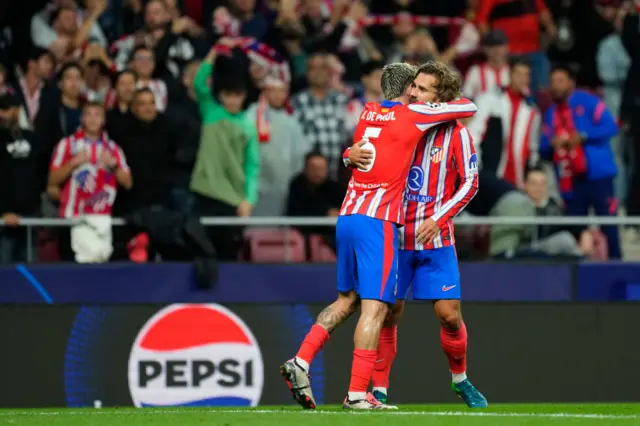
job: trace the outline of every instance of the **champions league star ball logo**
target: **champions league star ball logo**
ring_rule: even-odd
[[[155,314],[144,326],[137,336],[130,353],[128,380],[133,403],[138,407],[181,406],[257,406],[261,396],[264,377],[262,356],[256,339],[243,321],[228,309],[216,304],[198,305],[175,304],[167,307]]]

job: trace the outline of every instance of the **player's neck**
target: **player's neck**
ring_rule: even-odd
[[[369,91],[365,91],[364,96],[365,103],[366,102],[378,102],[381,100],[381,96],[378,94],[374,92]]]
[[[408,104],[408,99],[405,97],[407,96],[400,96],[402,97],[395,98],[389,101],[392,102],[398,102],[404,104]]]

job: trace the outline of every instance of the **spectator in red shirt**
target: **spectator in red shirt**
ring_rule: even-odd
[[[81,217],[85,220],[80,224],[74,226],[71,231],[71,244],[77,262],[106,262],[112,253],[111,220],[111,213],[118,185],[128,189],[132,187],[131,174],[124,155],[120,147],[103,132],[105,117],[104,106],[100,103],[88,103],[83,106],[80,128],[72,135],[61,140],[55,149],[51,163],[49,179],[49,188],[60,188],[60,216],[68,218]]]
[[[549,62],[542,50],[540,39],[540,23],[544,26],[548,37],[552,39],[556,37],[557,30],[550,13],[545,4],[544,0],[484,0],[479,2],[477,10],[476,21],[481,35],[485,34],[491,29],[500,29],[506,34],[509,41],[509,50],[512,54],[521,55],[527,55],[532,66],[532,74],[531,87],[534,92],[548,85],[549,81]]]

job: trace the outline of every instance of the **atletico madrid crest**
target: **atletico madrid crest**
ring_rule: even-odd
[[[442,148],[440,147],[432,147],[430,153],[430,157],[432,162],[434,163],[438,163],[442,160],[444,156],[444,152]]]

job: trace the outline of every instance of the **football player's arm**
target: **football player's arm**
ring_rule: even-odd
[[[408,105],[405,110],[409,119],[420,131],[425,132],[431,128],[440,124],[473,116],[476,112],[477,108],[475,104],[467,99],[462,98],[460,99],[446,103],[417,103]]]
[[[371,161],[373,157],[373,152],[370,150],[360,148],[368,141],[362,140],[350,147],[346,148],[342,155],[342,159],[345,166],[349,168],[359,168],[366,167]]]
[[[454,137],[453,154],[457,172],[461,180],[461,184],[458,189],[447,203],[445,203],[439,211],[431,217],[438,225],[441,230],[448,221],[460,213],[468,204],[478,191],[479,185],[477,162],[477,155],[474,148],[471,136],[466,128],[462,128],[454,133]]]

